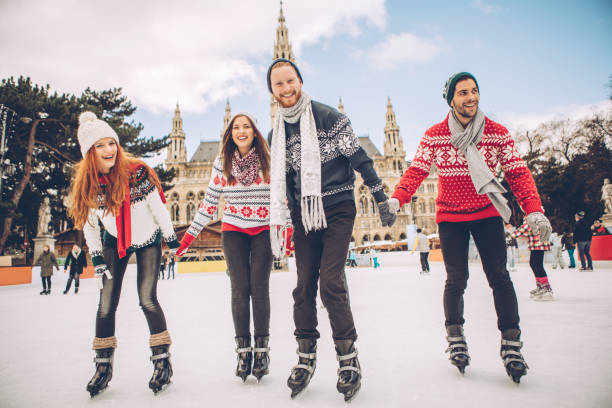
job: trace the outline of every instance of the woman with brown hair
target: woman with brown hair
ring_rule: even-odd
[[[79,118],[78,138],[83,158],[77,165],[72,188],[69,213],[74,221],[75,227],[83,230],[95,270],[100,292],[93,347],[96,353],[96,372],[86,387],[92,397],[107,387],[112,375],[114,350],[117,344],[115,333],[115,313],[119,301],[123,277],[131,254],[135,252],[137,260],[137,287],[140,303],[150,330],[150,343],[154,373],[148,385],[155,393],[170,382],[172,374],[169,349],[171,342],[163,312],[157,300],[156,292],[161,256],[162,238],[171,249],[179,246],[170,217],[164,204],[165,200],[159,179],[149,166],[125,152],[119,144],[118,136],[107,123],[98,119],[93,112],[83,112]],[[100,221],[105,229],[102,238]]]
[[[182,256],[207,223],[213,218],[222,194],[225,199],[222,227],[222,242],[231,282],[231,303],[235,332],[237,359],[236,375],[244,381],[251,372],[259,381],[269,370],[269,327],[270,315],[269,282],[272,260],[269,229],[270,177],[270,160],[268,145],[256,127],[256,120],[248,113],[242,112],[233,116],[223,136],[221,154],[215,159],[207,191],[189,228],[183,237],[177,255]],[[252,301],[255,347],[251,348],[250,319],[250,305]]]

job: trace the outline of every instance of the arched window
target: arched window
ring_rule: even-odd
[[[429,202],[429,211],[430,213],[434,213],[436,212],[435,201],[434,199],[430,199]]]
[[[387,233],[384,238],[386,240],[392,240],[392,239],[391,235]]]
[[[369,236],[370,235],[366,234],[362,237],[362,244],[364,244],[368,242],[369,240]]]
[[[401,240],[406,239],[406,234],[404,233],[400,233],[399,239]]]
[[[179,201],[179,196],[177,192],[173,192],[171,196],[172,201]]]
[[[171,209],[171,218],[173,222],[179,222],[179,207],[177,203],[173,203]]]
[[[192,221],[195,215],[195,205],[191,202],[190,201],[187,205],[186,210],[186,220],[189,224]]]
[[[379,235],[377,234],[375,234],[374,237],[374,241],[379,241],[381,240]]]
[[[351,236],[351,238],[350,242],[355,242],[355,240],[354,236]]]
[[[360,202],[360,207],[361,215],[366,215],[368,212],[368,201],[366,197],[361,197]]]
[[[195,194],[191,191],[189,191],[187,195],[187,200],[192,201],[195,199]]]
[[[202,201],[203,200],[205,195],[204,191],[199,191],[198,194],[198,201]]]
[[[376,205],[373,199],[370,199],[371,208],[371,212],[372,214],[376,214]]]
[[[422,214],[426,212],[426,206],[424,201],[419,201],[418,204],[419,212]]]

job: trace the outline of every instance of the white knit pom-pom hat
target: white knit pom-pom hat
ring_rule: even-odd
[[[79,127],[77,132],[77,136],[81,149],[82,156],[85,157],[90,148],[99,140],[106,138],[113,138],[119,145],[119,139],[116,133],[105,121],[98,119],[94,112],[86,111],[79,115]]]

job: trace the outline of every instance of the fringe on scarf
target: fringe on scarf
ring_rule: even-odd
[[[323,204],[321,196],[302,196],[301,201],[301,213],[302,221],[306,233],[312,230],[317,230],[327,228],[327,226]]]
[[[283,230],[282,226],[278,225],[271,225],[270,230],[270,235],[271,247],[273,255],[277,258],[281,258],[284,252],[284,243]]]

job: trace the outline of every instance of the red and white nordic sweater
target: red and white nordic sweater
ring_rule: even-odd
[[[446,119],[428,129],[421,141],[411,165],[404,173],[393,195],[402,204],[409,202],[419,186],[428,175],[433,161],[438,170],[438,189],[436,223],[469,221],[499,216],[497,211],[486,194],[481,195],[477,193],[470,177],[465,156],[450,143],[451,134],[446,115]],[[499,163],[511,188],[523,210],[528,214],[534,212],[543,212],[541,203],[533,177],[516,150],[513,139],[505,127],[485,117],[484,135],[476,146],[494,175]]]

